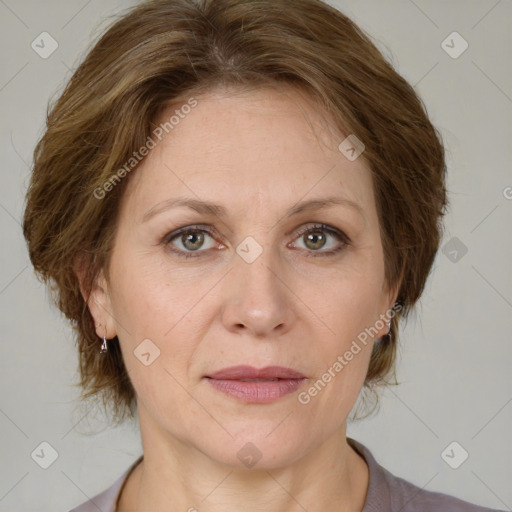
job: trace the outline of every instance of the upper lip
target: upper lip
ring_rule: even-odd
[[[206,377],[219,380],[261,379],[269,378],[296,379],[305,378],[305,376],[299,372],[289,368],[278,366],[269,366],[259,369],[246,365],[228,367],[207,375]]]

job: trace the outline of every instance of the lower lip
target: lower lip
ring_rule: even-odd
[[[208,382],[216,389],[247,403],[269,403],[297,390],[306,379],[305,378],[297,379],[282,379],[275,381],[267,381],[251,382],[236,380],[224,380],[207,378]]]

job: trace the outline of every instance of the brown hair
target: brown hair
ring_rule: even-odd
[[[385,260],[386,281],[397,288],[400,307],[392,321],[391,334],[375,342],[363,391],[373,390],[374,386],[391,383],[388,377],[394,370],[400,317],[406,317],[422,293],[442,235],[441,219],[446,207],[444,151],[439,134],[428,119],[424,105],[409,84],[389,64],[370,40],[351,20],[321,0],[155,0],[142,3],[130,9],[103,34],[74,73],[60,97],[48,111],[46,131],[34,150],[34,167],[28,192],[23,228],[33,266],[46,283],[51,280],[57,306],[72,323],[79,348],[81,398],[102,397],[104,406],[112,406],[116,424],[135,414],[136,398],[122,358],[117,337],[112,340],[107,356],[101,356],[93,319],[82,295],[75,269],[79,258],[85,270],[87,294],[101,268],[108,274],[109,256],[116,225],[119,202],[129,176],[122,178],[101,200],[96,193],[148,140],[156,119],[166,105],[221,84],[248,88],[266,85],[290,85],[304,89],[332,115],[343,134],[355,134],[365,145],[364,156],[372,173]]]

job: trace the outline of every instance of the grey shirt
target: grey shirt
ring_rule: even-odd
[[[347,437],[347,441],[365,460],[369,469],[369,483],[365,503],[362,512],[496,512],[496,509],[481,507],[451,496],[442,493],[426,491],[394,475],[380,465],[365,446],[351,438]],[[114,482],[111,487],[70,511],[71,512],[116,512],[116,505],[124,483],[131,472],[142,459],[143,454]]]

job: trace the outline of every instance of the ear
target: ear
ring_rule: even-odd
[[[381,318],[384,324],[375,337],[380,338],[386,335],[389,331],[388,324],[396,314],[392,309],[397,300],[401,280],[400,278],[399,283],[392,287],[385,283],[382,290],[379,312],[380,316],[379,315],[378,325],[382,322],[379,321]]]
[[[108,285],[103,268],[99,273],[94,280],[91,288],[89,291],[86,279],[89,262],[87,262],[85,257],[79,256],[75,259],[74,270],[78,279],[81,293],[86,303],[93,318],[96,329],[96,334],[100,339],[104,336],[108,339],[114,338],[116,334],[115,324],[111,313],[112,309],[111,298],[110,298]]]

